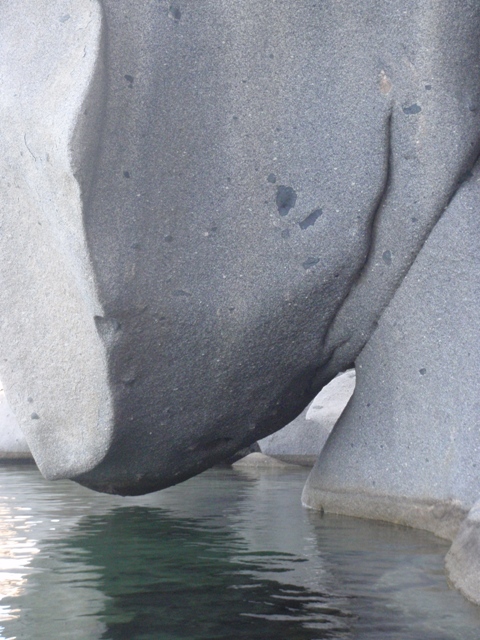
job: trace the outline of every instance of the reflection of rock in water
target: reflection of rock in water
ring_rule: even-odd
[[[231,638],[312,640],[322,629],[322,637],[339,637],[333,634],[348,631],[348,616],[341,600],[320,590],[314,591],[288,582],[288,574],[296,563],[307,562],[307,559],[288,553],[272,551],[254,552],[239,535],[215,524],[193,519],[173,517],[167,510],[133,507],[116,510],[107,515],[88,517],[82,520],[78,533],[69,544],[85,550],[92,565],[102,567],[99,587],[107,597],[103,617],[111,640],[145,637],[202,638]]]
[[[478,640],[480,624],[480,609],[462,599],[444,584],[444,568],[442,558],[449,543],[426,532],[389,524],[353,518],[340,517],[329,514],[322,516],[317,511],[308,511],[309,519],[314,528],[316,542],[327,567],[331,567],[340,585],[339,595],[349,598],[349,609],[354,616],[355,638],[366,640],[378,640],[406,638],[426,640]]]
[[[306,473],[300,469],[284,472],[254,470],[216,469],[163,492],[130,499],[94,494],[71,482],[46,483],[34,467],[0,467],[0,507],[10,501],[11,508],[3,511],[11,532],[4,535],[5,554],[14,553],[31,562],[21,569],[24,580],[20,590],[2,600],[1,605],[19,617],[5,621],[0,636],[22,640],[237,640],[314,640],[326,638],[357,640],[478,640],[480,611],[446,586],[443,570],[444,541],[423,532],[350,518],[325,515],[302,509],[299,498]],[[34,540],[37,552],[32,559],[31,548],[16,552],[21,537]]]

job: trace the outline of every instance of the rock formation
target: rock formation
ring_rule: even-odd
[[[0,382],[0,460],[12,459],[10,460],[31,459],[32,457],[25,438],[19,427],[16,419],[6,399],[4,391]]]
[[[430,530],[450,540],[454,537],[460,523],[477,499],[480,485],[480,436],[479,421],[480,345],[478,340],[480,288],[479,232],[476,228],[480,199],[479,169],[475,167],[471,179],[458,192],[429,236],[415,262],[379,321],[378,327],[356,362],[357,384],[352,400],[338,422],[311,475],[304,492],[304,503],[309,506],[398,522]]]
[[[259,441],[260,452],[288,462],[309,466],[313,465],[324,446],[331,432],[351,397],[355,387],[355,370],[350,370],[339,375],[328,384],[322,390],[299,416],[282,429]]]
[[[469,512],[461,526],[446,557],[446,568],[448,577],[451,583],[463,593],[468,598],[480,606],[480,501],[477,501]]]
[[[480,5],[476,0],[379,2],[360,1],[152,0],[3,0],[0,30],[1,114],[1,378],[36,461],[48,478],[70,477],[97,490],[128,494],[152,491],[183,480],[289,423],[335,375],[356,363],[359,387],[323,452],[303,495],[306,505],[424,526],[450,538],[478,496],[478,282],[479,194],[477,160],[480,148]]]

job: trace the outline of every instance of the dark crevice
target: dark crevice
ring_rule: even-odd
[[[392,133],[393,109],[391,109],[387,117],[385,129],[386,153],[386,162],[383,183],[374,207],[368,227],[367,235],[368,243],[363,263],[353,279],[349,288],[339,303],[337,309],[330,322],[322,340],[322,347],[325,347],[328,341],[330,332],[339,312],[359,281],[360,281],[369,263],[374,243],[375,230],[378,223],[379,214],[387,197],[390,188],[392,169]],[[330,362],[334,356],[336,349],[344,345],[349,341],[350,337],[342,340],[338,346],[331,350],[326,359],[326,362]]]
[[[371,323],[363,338],[359,342],[354,358],[357,357],[378,326],[379,320],[407,276],[417,257],[423,248],[434,228],[461,188],[473,175],[473,171],[476,165],[480,160],[480,144],[478,142],[475,155],[468,164],[463,164],[459,170],[456,178],[453,183],[450,195],[445,198],[445,204],[439,207],[437,215],[433,217],[432,221],[426,225],[422,239],[415,248],[410,261],[404,268],[400,270],[393,284],[393,291],[379,308],[374,322]],[[388,125],[388,164],[384,189],[378,205],[372,217],[369,248],[362,268],[358,273],[349,290],[339,306],[338,310],[329,326],[322,345],[328,344],[329,335],[341,309],[364,275],[370,263],[372,255],[377,228],[380,222],[379,212],[382,208],[388,193],[391,180],[391,170],[393,161],[392,142],[392,115],[390,114]],[[325,359],[323,368],[327,377],[332,373],[324,370],[334,361],[337,354],[352,339],[352,333],[329,350]],[[335,376],[335,372],[329,379]]]
[[[101,20],[97,56],[87,90],[80,110],[77,116],[69,146],[73,174],[79,186],[82,200],[83,226],[85,232],[85,215],[89,207],[91,195],[96,181],[96,171],[99,152],[105,128],[107,89],[106,43],[107,35],[107,27],[102,3],[99,3]]]

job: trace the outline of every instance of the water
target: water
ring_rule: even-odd
[[[244,640],[314,640],[326,638],[387,640],[480,640],[480,611],[447,586],[442,561],[449,545],[429,534],[390,525],[319,514],[301,508],[300,495],[307,473],[216,469],[176,487],[150,496],[124,499],[96,494],[69,482],[47,483],[33,466],[0,466],[0,638],[23,640]]]

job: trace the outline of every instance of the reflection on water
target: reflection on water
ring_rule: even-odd
[[[13,496],[0,496],[0,589],[1,599],[8,597],[15,598],[22,594],[26,581],[26,569],[35,555],[39,551],[35,544],[35,540],[29,539],[28,534],[33,517],[28,513],[32,509],[15,505]],[[19,617],[20,609],[0,605],[0,623],[13,620]]]
[[[104,567],[100,588],[110,598],[102,615],[109,631],[103,636],[114,639],[141,638],[252,638],[312,638],[311,629],[344,631],[348,629],[341,621],[346,615],[333,599],[322,593],[289,583],[288,576],[295,568],[295,564],[308,562],[307,558],[280,551],[253,551],[234,530],[210,521],[204,522],[189,518],[177,518],[165,510],[140,507],[113,510],[108,516],[92,516],[81,523],[80,531],[68,544],[88,551],[92,564]]]
[[[442,564],[447,544],[426,533],[353,519],[327,516],[304,510],[299,503],[305,476],[304,470],[285,473],[215,469],[172,489],[145,497],[125,499],[95,494],[70,482],[46,483],[33,467],[0,467],[0,639],[37,640],[64,638],[71,640],[189,640],[218,639],[307,640],[351,638],[370,640],[479,640],[480,610],[447,588]]]

